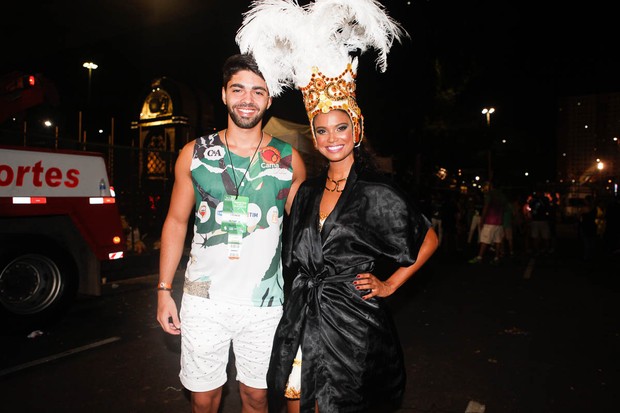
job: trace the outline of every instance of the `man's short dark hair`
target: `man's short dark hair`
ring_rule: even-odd
[[[232,76],[238,72],[244,70],[250,71],[259,76],[264,80],[264,78],[254,58],[251,54],[236,54],[229,57],[225,62],[223,66],[223,83],[222,85],[225,89]]]

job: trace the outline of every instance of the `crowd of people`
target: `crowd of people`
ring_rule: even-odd
[[[425,205],[425,213],[432,217],[432,222],[440,240],[439,252],[456,258],[468,253],[475,255],[466,259],[471,264],[488,263],[495,265],[512,258],[549,256],[557,252],[558,226],[565,225],[565,234],[572,237],[580,244],[582,261],[589,261],[598,256],[620,254],[619,204],[618,196],[587,196],[585,209],[575,217],[566,220],[561,212],[563,205],[562,198],[558,192],[547,189],[528,190],[495,184],[466,193],[447,190],[437,190],[421,202]]]

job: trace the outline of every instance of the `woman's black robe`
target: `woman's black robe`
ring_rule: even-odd
[[[404,195],[379,176],[358,175],[352,167],[345,187],[334,209],[324,223],[322,231],[318,229],[319,207],[326,180],[325,175],[305,181],[298,190],[289,218],[283,257],[284,264],[296,274],[286,299],[283,316],[276,332],[268,376],[271,411],[278,412],[293,361],[300,343],[302,347],[301,412],[314,412],[315,398],[322,413],[378,411],[377,403],[398,403],[404,391],[405,371],[401,346],[390,314],[381,298],[361,299],[368,291],[357,291],[353,283],[357,274],[375,270],[378,260],[386,259],[397,266],[409,266],[414,262],[431,222],[414,208]],[[388,277],[392,273],[375,275]]]

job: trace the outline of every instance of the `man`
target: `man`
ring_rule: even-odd
[[[265,81],[252,55],[233,55],[224,63],[222,99],[228,110],[228,124],[226,129],[189,143],[182,149],[175,166],[175,178],[169,210],[162,229],[157,318],[165,332],[181,336],[181,382],[191,393],[192,413],[217,413],[226,379],[229,347],[233,344],[243,412],[267,412],[266,378],[274,331],[281,317],[283,304],[281,249],[284,212],[288,213],[299,184],[305,179],[305,167],[300,155],[291,145],[261,132],[263,115],[273,102]],[[189,260],[185,273],[184,290],[180,314],[171,295],[173,278],[182,256],[189,217],[194,210],[194,231]]]
[[[549,199],[543,192],[537,191],[532,194],[532,198],[528,202],[530,213],[530,235],[535,256],[539,256],[548,253],[551,245],[550,214],[550,204]]]
[[[495,256],[491,262],[494,265],[499,264],[502,250],[502,246],[504,239],[504,229],[502,224],[506,200],[502,191],[496,188],[491,188],[485,198],[485,202],[480,219],[481,227],[479,235],[479,250],[477,256],[468,261],[471,265],[481,263],[486,251],[493,245],[495,248]]]

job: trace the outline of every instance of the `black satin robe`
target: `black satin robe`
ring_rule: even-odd
[[[397,266],[408,266],[414,263],[430,222],[409,203],[404,195],[388,184],[383,178],[360,175],[352,168],[345,187],[334,209],[324,223],[322,231],[318,229],[319,206],[325,183],[325,175],[305,181],[297,192],[289,217],[283,259],[285,265],[296,274],[285,302],[284,313],[276,332],[268,376],[270,411],[279,413],[287,381],[298,346],[302,345],[301,413],[314,412],[316,398],[321,413],[385,411],[378,403],[398,403],[404,391],[405,371],[401,346],[392,318],[382,298],[361,299],[368,291],[358,291],[352,283],[358,273],[374,271],[378,260],[386,259]],[[374,275],[387,278],[391,273]]]

